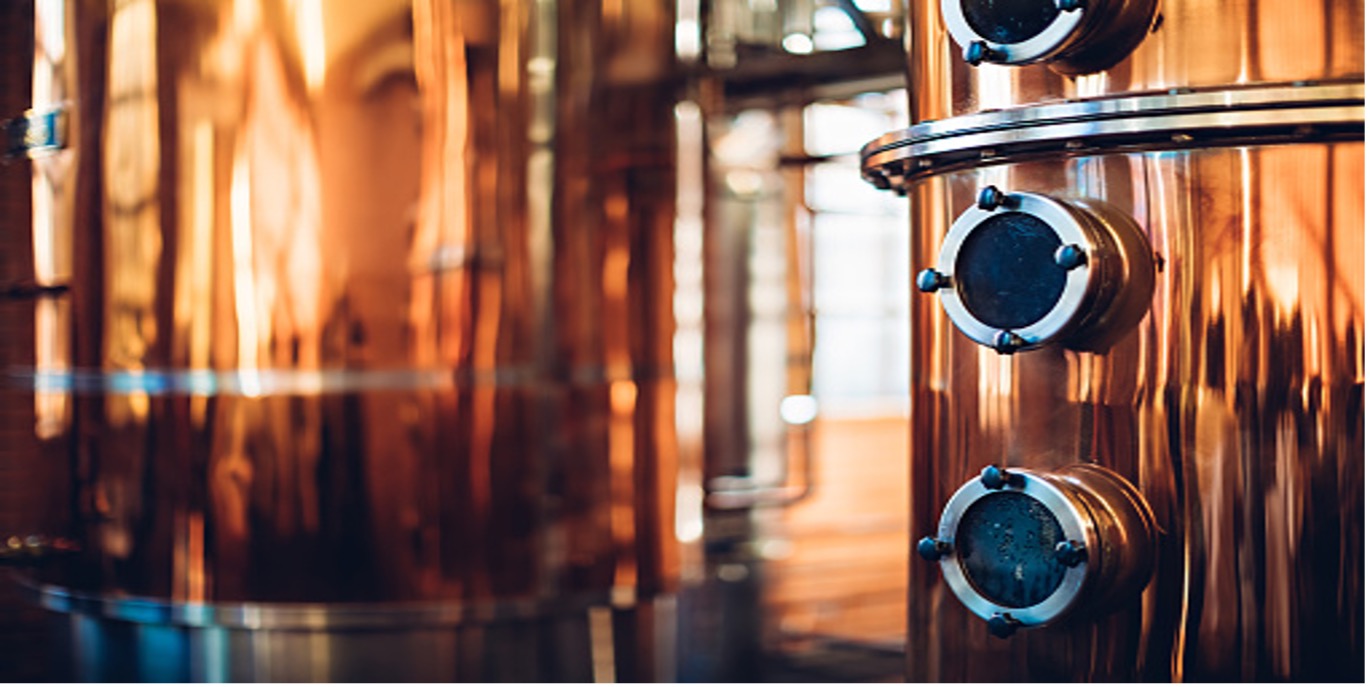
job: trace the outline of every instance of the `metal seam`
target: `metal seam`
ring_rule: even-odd
[[[1088,131],[1061,128],[1093,126],[1100,122],[1039,127],[1049,133],[1026,139],[992,138],[1009,132],[976,133],[962,137],[961,144],[932,148],[935,143],[958,142],[947,139],[895,149],[863,159],[862,173],[865,179],[881,188],[889,188],[908,180],[954,169],[1029,160],[1044,154],[1096,155],[1210,147],[1229,144],[1252,145],[1363,139],[1364,108],[1309,108],[1324,116],[1295,120],[1279,118],[1230,121],[1230,113],[1203,113],[1186,123],[1153,128],[1119,126],[1110,130],[1100,126]],[[1139,118],[1119,122],[1123,124],[1137,124]]]

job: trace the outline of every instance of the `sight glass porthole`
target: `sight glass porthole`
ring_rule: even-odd
[[[1124,478],[1098,464],[1082,463],[1051,471],[992,466],[957,490],[944,507],[936,533],[918,542],[917,551],[922,557],[939,563],[945,583],[967,608],[988,622],[990,633],[1006,638],[1017,630],[1049,624],[1073,613],[1105,615],[1142,590],[1151,576],[1157,549],[1157,529],[1153,514],[1142,495]]]
[[[964,59],[974,67],[984,62],[1012,65],[1046,62],[1056,71],[1066,74],[1082,74],[1108,68],[1130,53],[1146,37],[1156,6],[1156,0],[940,0],[943,19],[949,32],[961,49]]]
[[[993,186],[984,188],[977,203],[954,221],[940,252],[937,265],[918,274],[917,288],[939,293],[944,310],[957,328],[976,342],[1006,354],[1058,343],[1073,349],[1104,350],[1138,322],[1148,306],[1154,283],[1154,258],[1138,225],[1121,211],[1096,201],[1060,199],[1032,193],[1002,193]]]

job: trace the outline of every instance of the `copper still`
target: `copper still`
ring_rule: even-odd
[[[873,141],[863,150],[863,174],[875,185],[908,195],[912,208],[912,261],[918,272],[913,310],[913,459],[907,677],[912,681],[1364,680],[1364,6],[1355,0],[1317,2],[1153,0],[911,0],[908,75],[913,126]]]
[[[59,614],[73,680],[650,680],[669,673],[668,642],[655,639],[677,578],[670,286],[674,184],[672,4],[663,2],[372,0],[35,0],[32,110],[9,125],[11,155],[31,158],[33,276],[22,297],[33,303],[34,364],[6,371],[11,392],[30,395],[45,459],[70,466],[71,529],[25,540],[44,561],[29,581],[37,601]]]

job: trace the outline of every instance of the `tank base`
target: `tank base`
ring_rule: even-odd
[[[486,611],[485,617],[451,605],[395,606],[388,605],[180,604],[156,600],[77,596],[54,586],[38,589],[39,602],[49,610],[54,643],[52,677],[58,681],[181,682],[590,682],[606,677],[604,666],[613,664],[614,631],[605,606],[570,604]]]

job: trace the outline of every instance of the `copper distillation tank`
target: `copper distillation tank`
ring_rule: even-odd
[[[912,547],[908,615],[908,678],[913,681],[1239,680],[1358,681],[1364,680],[1364,168],[1363,5],[1355,0],[1297,3],[1274,0],[911,0],[908,44],[911,127],[874,140],[863,150],[863,174],[871,183],[908,196],[912,207],[913,331]]]
[[[6,394],[32,404],[38,459],[62,466],[67,481],[53,498],[71,506],[65,529],[11,539],[10,557],[27,557],[29,591],[55,617],[65,651],[57,659],[75,680],[653,680],[672,673],[666,629],[677,576],[670,287],[674,181],[672,4],[413,0],[35,0],[31,110],[8,123],[9,156],[30,161],[33,212],[6,230],[32,231],[32,278],[6,295],[32,305],[33,364],[6,370]]]

